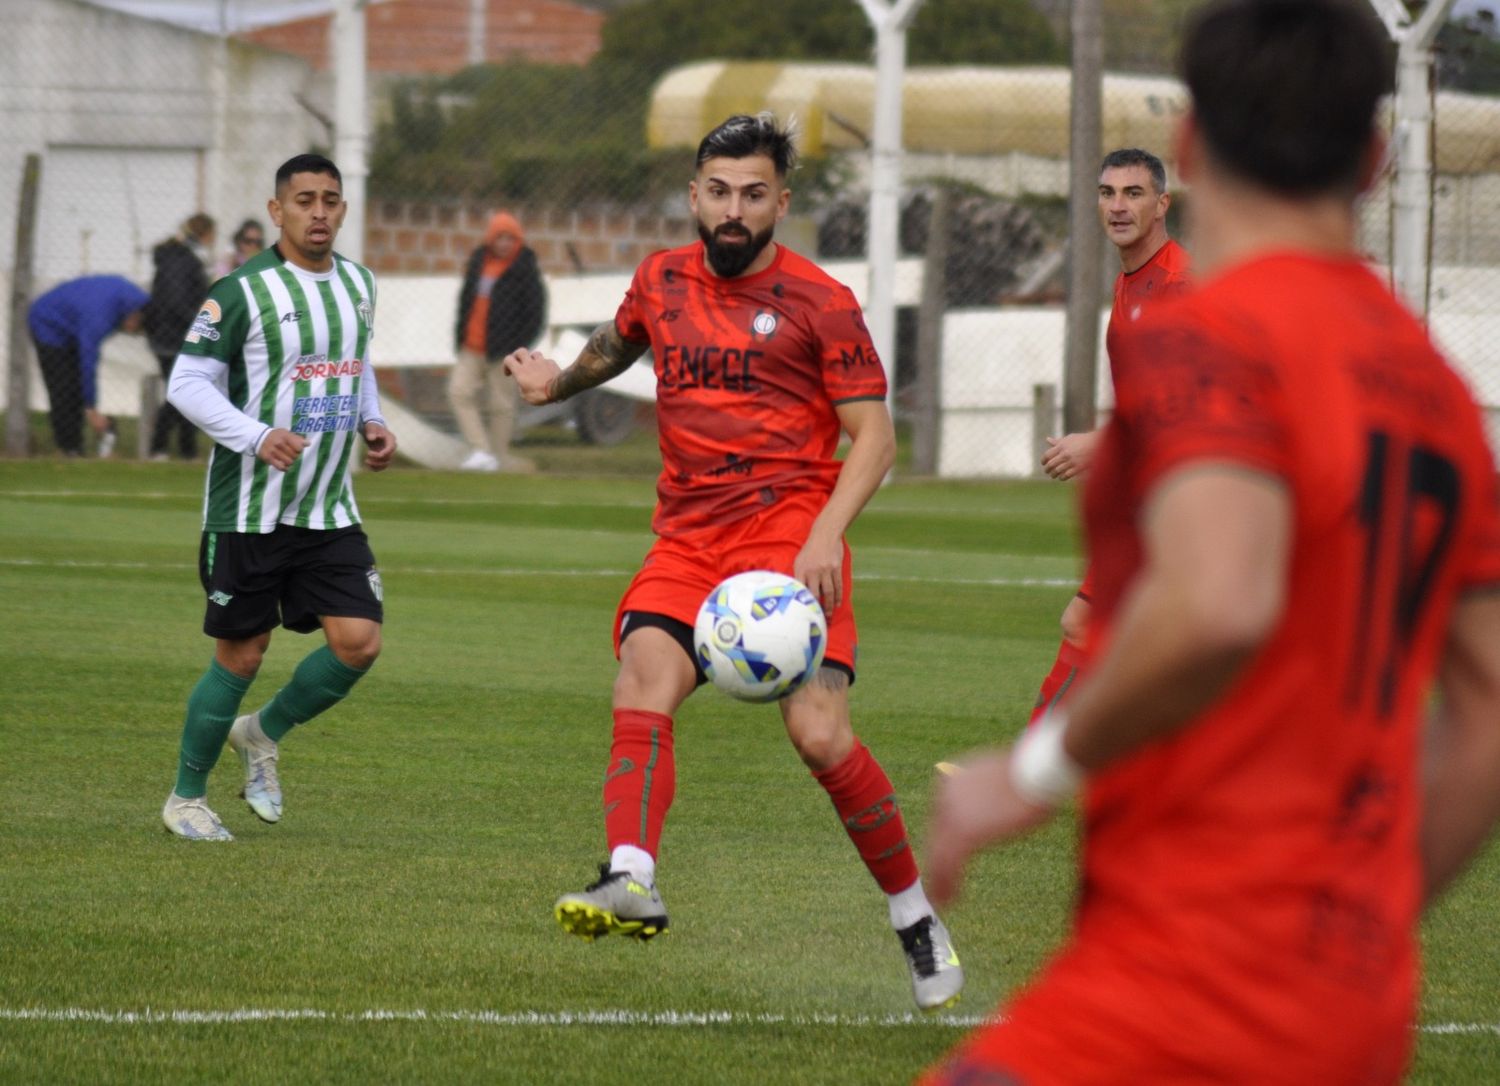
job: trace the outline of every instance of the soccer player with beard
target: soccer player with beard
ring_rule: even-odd
[[[1110,357],[1117,403],[1085,491],[1084,510],[1098,588],[1086,675],[1063,705],[1026,731],[1013,749],[980,754],[940,781],[928,839],[928,884],[937,902],[952,900],[971,854],[1036,827],[1083,785],[1080,891],[1066,942],[1034,979],[924,1080],[924,1086],[1036,1086],[1097,1083],[1394,1084],[1402,1079],[1415,1035],[1420,914],[1483,845],[1500,812],[1500,498],[1481,413],[1471,393],[1357,246],[1358,195],[1376,181],[1385,152],[1380,104],[1393,85],[1391,41],[1366,5],[1348,0],[1216,0],[1196,10],[1184,34],[1182,68],[1192,101],[1176,132],[1176,159],[1194,194],[1189,211],[1197,282],[1191,294],[1146,316]]]
[[[790,134],[766,113],[731,117],[702,139],[688,195],[701,241],[650,256],[640,266],[613,322],[601,326],[569,368],[523,348],[505,360],[528,403],[549,404],[603,383],[653,351],[662,470],[653,527],[658,538],[619,605],[613,633],[620,665],[613,691],[613,738],[603,797],[610,858],[594,884],[558,899],[553,914],[565,930],[588,939],[612,932],[645,940],[667,929],[668,917],[654,881],[660,835],[674,793],[673,714],[705,678],[692,647],[693,622],[705,595],[726,576],[760,567],[793,575],[817,594],[830,620],[826,660],[817,677],[779,704],[788,738],[826,792],[860,856],[887,897],[889,916],[904,949],[918,1006],[930,1011],[956,1002],[964,980],[952,942],[925,895],[891,781],[851,728],[848,693],[854,678],[856,638],[850,552],[843,535],[879,485],[894,458],[894,429],[886,405],[887,379],[851,290],[772,238],[792,195],[785,182],[796,157]],[[843,462],[834,457],[842,429],[852,440]]]
[[[1123,148],[1110,152],[1102,161],[1098,185],[1098,215],[1109,239],[1117,248],[1121,269],[1114,282],[1113,303],[1106,336],[1106,349],[1112,358],[1130,327],[1164,300],[1183,294],[1189,287],[1187,252],[1167,234],[1166,219],[1171,197],[1167,189],[1165,168],[1158,157],[1139,148]],[[1084,658],[1084,637],[1088,622],[1093,588],[1091,567],[1061,616],[1062,639],[1053,665],[1043,682],[1031,716],[1033,722],[1062,699],[1072,685]],[[1092,464],[1102,429],[1047,439],[1049,445],[1040,462],[1049,476],[1060,481],[1083,477]]]

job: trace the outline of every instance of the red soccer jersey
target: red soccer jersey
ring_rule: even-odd
[[[1112,359],[1118,350],[1120,338],[1162,299],[1186,293],[1190,287],[1188,253],[1175,241],[1169,238],[1142,266],[1129,273],[1123,271],[1115,278],[1112,310],[1106,333],[1106,347]]]
[[[834,456],[841,428],[834,407],[854,400],[886,398],[887,380],[853,293],[808,260],[780,245],[770,266],[752,275],[728,279],[714,276],[705,265],[701,242],[651,255],[639,266],[614,323],[624,339],[651,344],[657,381],[656,405],[662,463],[653,528],[661,536],[739,519],[793,491],[832,491],[841,466]]]
[[[1188,252],[1169,238],[1144,265],[1129,274],[1123,271],[1115,279],[1112,310],[1106,333],[1106,346],[1110,358],[1116,356],[1123,338],[1148,311],[1152,311],[1163,300],[1185,294],[1191,288]],[[1090,602],[1094,595],[1093,570],[1088,566],[1077,594]]]
[[[1279,479],[1293,504],[1293,533],[1286,612],[1266,645],[1226,695],[1185,728],[1097,774],[1087,789],[1082,888],[1074,942],[1039,988],[1057,990],[1103,968],[1141,985],[1161,1002],[1127,1005],[1095,991],[1084,1002],[1127,1036],[1147,1035],[1248,1082],[1366,1082],[1357,1073],[1404,1061],[1415,996],[1414,930],[1422,898],[1418,843],[1420,718],[1455,597],[1467,587],[1500,582],[1500,544],[1494,468],[1471,395],[1380,279],[1354,260],[1279,253],[1241,265],[1143,321],[1111,356],[1117,405],[1086,492],[1086,521],[1095,574],[1093,650],[1106,646],[1115,611],[1143,556],[1137,525],[1144,499],[1165,474],[1190,462],[1229,462]]]

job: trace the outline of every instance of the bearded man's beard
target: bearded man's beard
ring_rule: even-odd
[[[774,232],[774,224],[760,233],[752,235],[748,229],[738,223],[724,223],[712,231],[700,220],[698,224],[698,232],[705,246],[708,263],[713,271],[720,277],[731,278],[742,274],[755,260],[770,242]],[[739,240],[726,241],[726,237]]]

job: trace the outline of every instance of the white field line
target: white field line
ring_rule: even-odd
[[[167,1010],[113,1011],[84,1008],[0,1007],[0,1021],[118,1025],[212,1025],[296,1021],[353,1024],[369,1022],[400,1022],[485,1025],[503,1027],[656,1027],[689,1028],[720,1026],[743,1027],[773,1026],[859,1028],[923,1027],[928,1028],[972,1028],[991,1020],[987,1016],[855,1015],[827,1013],[787,1014],[724,1011],[670,1011],[648,1012],[621,1010],[569,1011],[554,1012],[461,1010],[445,1011],[377,1009],[341,1012],[306,1008],[245,1008],[226,1010]],[[1427,1023],[1415,1027],[1418,1032],[1435,1036],[1500,1035],[1500,1023]]]
[[[544,575],[568,577],[617,577],[632,576],[636,569],[567,569],[500,567],[453,567],[447,568],[409,567],[382,565],[381,570],[384,576],[402,575],[522,577]],[[1036,577],[1003,577],[983,578],[901,575],[860,572],[856,581],[999,587],[1050,588],[1075,586],[1080,582],[1077,577],[1054,578]],[[182,571],[196,568],[189,563],[163,563],[24,559],[2,558],[0,567],[24,567],[58,569],[142,570]]]
[[[396,1022],[477,1024],[505,1027],[690,1027],[730,1026],[905,1027],[972,1028],[988,1019],[976,1016],[788,1014],[719,1011],[670,1011],[648,1012],[613,1010],[547,1012],[464,1010],[445,1011],[376,1009],[344,1012],[304,1008],[246,1008],[212,1011],[144,1009],[139,1011],[113,1011],[82,1008],[0,1007],[0,1021],[29,1021],[53,1023],[90,1023],[106,1025],[210,1025],[294,1021],[341,1023]]]

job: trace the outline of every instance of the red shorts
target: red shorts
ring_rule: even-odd
[[[826,494],[812,493],[786,497],[766,509],[721,527],[715,526],[656,540],[619,604],[614,624],[614,650],[618,659],[622,617],[627,612],[648,612],[664,615],[693,627],[704,598],[726,577],[749,570],[766,569],[792,575],[794,559],[805,544],[813,522],[826,503]],[[828,637],[825,660],[855,671],[857,632],[852,602],[852,555],[845,542],[842,563],[842,602],[828,618]]]

